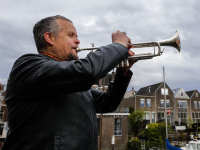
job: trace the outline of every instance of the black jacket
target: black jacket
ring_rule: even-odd
[[[96,113],[112,112],[117,108],[123,97],[131,77],[125,76],[119,73],[116,73],[114,81],[111,81],[107,92],[101,92],[97,90],[91,89],[92,85],[107,74],[110,71],[118,64],[128,56],[128,50],[122,45],[116,43],[100,48],[98,51],[89,53],[86,58],[77,60],[60,62],[50,57],[40,54],[28,54],[21,57],[15,62],[9,77],[6,93],[6,103],[8,111],[8,123],[10,132],[3,146],[3,150],[86,150],[97,150],[98,140]]]

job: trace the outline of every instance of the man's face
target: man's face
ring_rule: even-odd
[[[76,29],[72,23],[68,21],[58,19],[57,22],[61,27],[62,29],[58,34],[56,38],[55,39],[54,45],[56,56],[63,61],[76,60],[78,59],[78,57],[76,49],[80,43],[80,42],[77,38],[77,34]]]

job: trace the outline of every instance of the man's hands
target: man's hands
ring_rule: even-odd
[[[135,62],[138,62],[136,61],[132,61],[134,60],[130,61],[132,60],[128,60],[129,62],[129,66],[126,66],[117,68],[118,71],[125,75],[129,75],[128,72],[129,70]],[[133,56],[135,53],[130,50],[128,51],[129,55],[129,56]]]
[[[127,47],[129,55],[129,56],[133,56],[135,53],[130,50],[132,47],[130,38],[125,35],[125,33],[121,32],[119,30],[115,33],[116,32],[112,33],[112,42],[114,43],[118,43],[124,45],[126,47]],[[121,67],[118,68],[118,72],[119,71],[125,75],[128,75],[128,71],[132,66],[135,62],[138,62],[136,61],[130,61],[129,59],[129,66]]]
[[[112,42],[115,43],[119,43],[125,46],[126,48],[128,44],[131,44],[131,42],[130,38],[125,35],[125,33],[121,32],[119,30],[115,33],[114,31],[112,34]]]

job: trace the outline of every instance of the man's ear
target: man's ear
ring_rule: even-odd
[[[45,32],[47,33],[44,33],[44,37],[47,43],[51,44],[49,45],[54,45],[55,38],[54,35],[49,32]]]

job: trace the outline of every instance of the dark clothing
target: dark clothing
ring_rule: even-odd
[[[128,50],[123,45],[114,43],[107,46],[101,47],[98,51],[89,53],[87,57],[84,59],[60,62],[50,57],[40,54],[28,54],[21,57],[16,61],[11,71],[7,86],[6,103],[8,111],[8,123],[10,132],[3,146],[3,150],[86,150],[96,150],[98,146],[98,137],[96,113],[105,113],[114,111],[117,108],[123,97],[131,77],[123,75],[118,72],[116,73],[114,81],[111,81],[107,92],[101,92],[97,90],[91,89],[91,86],[104,76],[123,60],[128,57]]]

